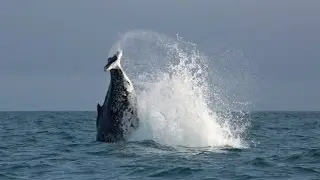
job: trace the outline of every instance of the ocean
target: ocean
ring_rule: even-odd
[[[320,179],[320,112],[260,112],[238,113],[237,119],[240,115],[242,120],[250,123],[242,137],[241,143],[247,145],[237,146],[230,143],[199,147],[192,147],[193,143],[181,145],[173,145],[157,138],[133,140],[125,142],[110,144],[95,141],[95,122],[96,112],[0,112],[0,179],[6,180],[21,179],[75,179],[79,180],[100,179],[239,179],[305,179]],[[172,143],[176,137],[171,135]]]

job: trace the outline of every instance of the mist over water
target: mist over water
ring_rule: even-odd
[[[109,56],[112,56],[120,48],[123,52],[123,59],[121,63],[123,68],[133,83],[136,89],[138,98],[138,112],[141,123],[139,130],[135,133],[131,139],[133,141],[150,139],[162,144],[192,147],[222,147],[229,146],[239,148],[243,148],[248,146],[246,140],[244,139],[249,121],[244,122],[244,120],[233,116],[230,112],[229,106],[219,88],[219,86],[213,86],[209,76],[215,76],[214,71],[208,68],[208,57],[199,50],[196,44],[186,41],[181,37],[171,38],[155,32],[147,31],[132,31],[124,34],[120,38],[114,45],[110,51]],[[220,107],[224,112],[224,116],[219,116],[214,107]]]

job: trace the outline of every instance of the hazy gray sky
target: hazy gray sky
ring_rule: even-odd
[[[174,37],[177,32],[186,39],[198,44],[200,50],[210,56],[227,49],[241,50],[255,81],[247,92],[242,94],[254,104],[254,109],[263,110],[320,110],[320,84],[318,79],[320,75],[320,34],[320,25],[319,21],[320,13],[320,0],[282,0],[260,1],[252,0],[230,1],[219,0],[215,1],[203,0],[199,1],[183,0],[178,1],[166,0],[159,1],[141,0],[129,1],[111,0],[107,1],[61,0],[54,1],[44,0],[30,0],[26,1],[10,0],[2,0],[0,6],[0,110],[94,110],[97,102],[103,100],[105,93],[107,74],[102,71],[109,50],[121,33],[136,29],[148,29]],[[228,66],[235,66],[232,62]]]

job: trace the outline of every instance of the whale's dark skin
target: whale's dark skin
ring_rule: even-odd
[[[96,123],[97,133],[96,140],[103,142],[112,142],[125,141],[130,134],[138,128],[139,122],[137,111],[137,100],[135,91],[133,86],[131,82],[126,75],[122,69],[120,65],[120,61],[122,57],[122,52],[117,52],[114,56],[108,59],[108,63],[105,67],[105,71],[108,70],[111,76],[110,81],[109,87],[103,105],[97,104],[97,116]]]

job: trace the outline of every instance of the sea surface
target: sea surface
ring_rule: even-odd
[[[249,145],[238,148],[230,146],[192,147],[162,144],[151,139],[110,144],[95,142],[95,122],[96,112],[0,112],[0,180],[27,179],[74,179],[79,180],[88,179],[240,179],[295,179],[299,180],[314,179],[320,179],[320,112],[252,112],[243,114],[243,120],[250,121],[250,125],[246,130],[246,135],[241,139]]]

